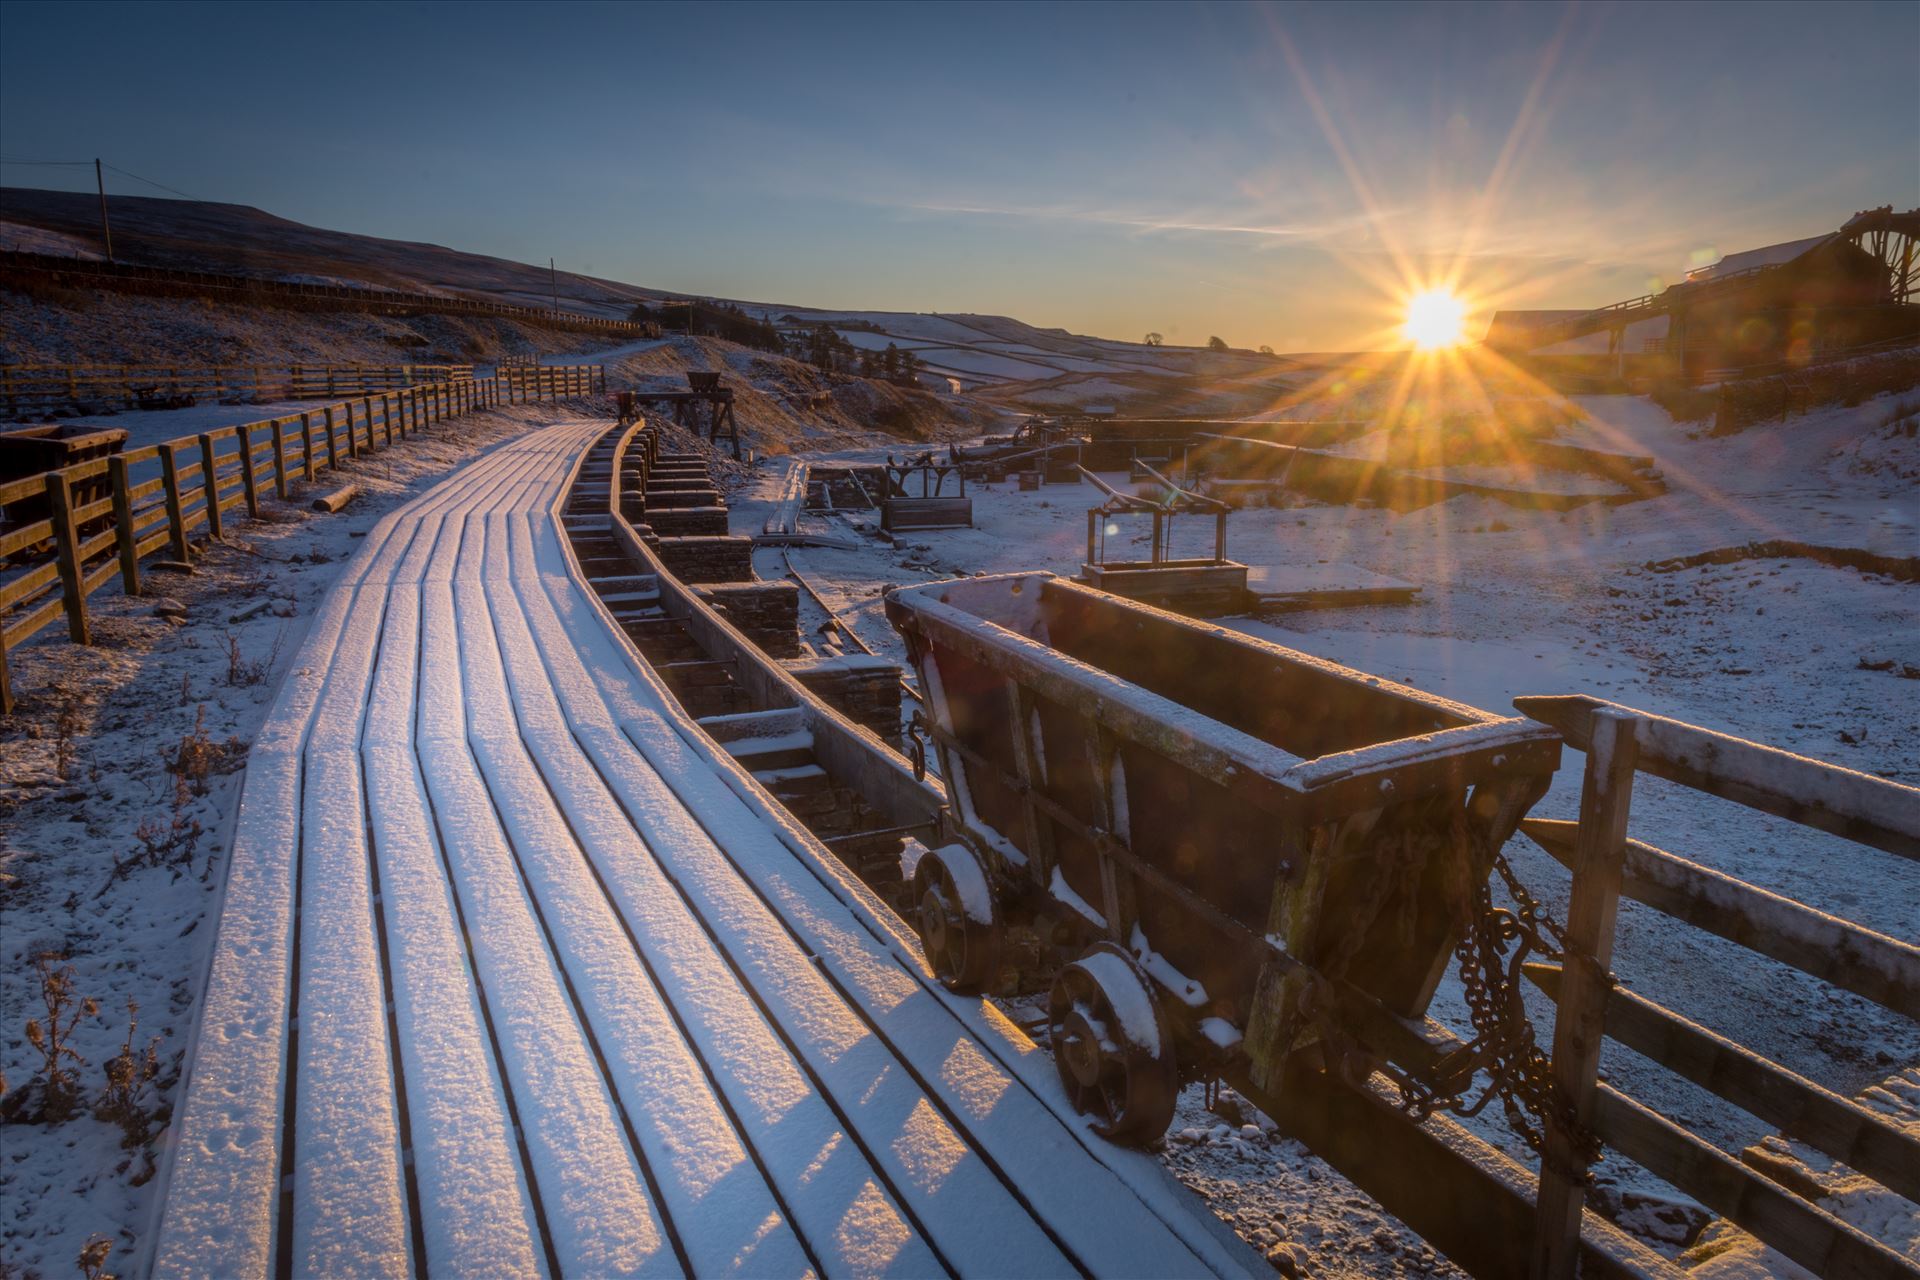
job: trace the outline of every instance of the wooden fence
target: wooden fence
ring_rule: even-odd
[[[515,364],[499,366],[494,377],[505,389],[505,400],[510,403],[522,400],[606,393],[605,366],[556,366]]]
[[[551,309],[490,302],[473,298],[279,280],[270,278],[99,261],[19,252],[0,253],[0,278],[37,278],[53,284],[168,296],[221,296],[244,302],[312,308],[364,310],[378,314],[467,314],[503,317],[570,331],[602,331],[638,337],[658,336],[658,326]]]
[[[105,401],[132,407],[145,398],[185,396],[223,398],[237,394],[267,399],[333,398],[359,392],[392,390],[439,382],[473,380],[473,365],[248,364],[211,366],[106,364],[44,365],[0,365],[0,401],[8,414],[89,401]]]
[[[263,495],[285,498],[293,480],[311,480],[349,458],[376,451],[444,419],[495,405],[585,395],[604,388],[604,370],[597,366],[559,366],[519,380],[455,379],[364,395],[293,415],[210,430],[0,485],[0,506],[41,499],[47,514],[0,530],[0,644],[0,713],[12,711],[13,698],[7,654],[64,615],[73,642],[91,644],[87,597],[118,576],[128,595],[142,594],[141,560],[162,552],[173,561],[191,562],[194,533],[221,540],[229,512],[244,504],[248,516],[257,516]],[[132,469],[156,461],[160,474],[136,480]],[[22,569],[6,563],[49,546]]]
[[[1553,1059],[1556,1087],[1578,1121],[1611,1147],[1817,1275],[1828,1277],[1913,1277],[1914,1269],[1900,1255],[1817,1204],[1598,1078],[1602,1038],[1612,1038],[1909,1200],[1920,1200],[1920,1135],[1641,995],[1615,986],[1610,970],[1618,900],[1623,896],[1913,1018],[1920,1019],[1920,948],[1751,885],[1626,836],[1635,774],[1645,773],[1905,858],[1920,859],[1920,790],[1592,697],[1516,698],[1520,711],[1555,728],[1588,758],[1578,821],[1526,820],[1522,829],[1574,873],[1563,965],[1528,965],[1526,973],[1558,1002]],[[1571,1277],[1583,1198],[1581,1165],[1568,1134],[1551,1125],[1539,1188],[1535,1276]]]

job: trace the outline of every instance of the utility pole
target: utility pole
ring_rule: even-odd
[[[113,263],[114,259],[104,186],[101,159],[96,158],[96,177],[99,194],[100,212],[106,256],[109,263]]]
[[[554,313],[558,314],[559,310],[557,300],[557,270],[554,259],[550,257],[550,286],[552,294]]]

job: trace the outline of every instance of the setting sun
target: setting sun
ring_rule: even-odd
[[[1403,335],[1419,349],[1430,350],[1456,345],[1463,339],[1466,307],[1463,301],[1445,289],[1433,289],[1416,294],[1408,301]]]

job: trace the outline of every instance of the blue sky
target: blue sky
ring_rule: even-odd
[[[247,204],[317,226],[440,243],[675,290],[822,306],[996,312],[1091,333],[1310,350],[1391,343],[1401,293],[1428,280],[1453,280],[1476,308],[1598,304],[1637,294],[1714,254],[1829,230],[1860,207],[1920,203],[1920,5],[1673,4],[944,6],[306,5],[0,5],[0,154],[10,161],[101,157],[198,197]],[[5,166],[8,185],[84,186],[92,171]],[[165,194],[111,174],[110,193]]]

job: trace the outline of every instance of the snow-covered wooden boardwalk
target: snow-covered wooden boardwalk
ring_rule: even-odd
[[[321,610],[249,762],[204,1006],[172,1135],[153,1264],[156,1275],[1129,1275],[1237,1274],[1260,1263],[1152,1161],[1104,1143],[1072,1115],[1045,1057],[993,1013],[938,989],[898,924],[689,723],[580,581],[553,511],[601,423],[557,426],[497,451],[377,525]]]

